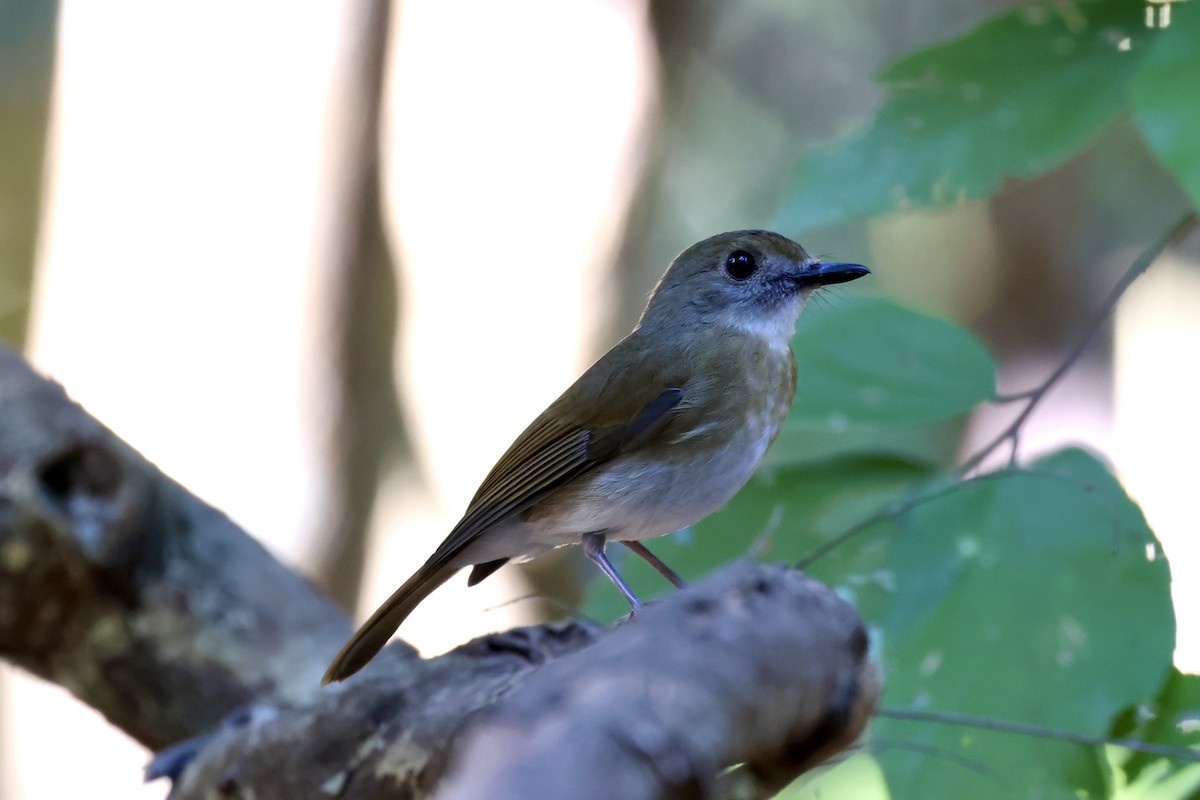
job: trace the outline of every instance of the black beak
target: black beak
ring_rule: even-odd
[[[850,263],[826,263],[818,262],[813,264],[798,276],[797,283],[802,286],[824,286],[852,281],[869,274],[870,270],[862,265]]]

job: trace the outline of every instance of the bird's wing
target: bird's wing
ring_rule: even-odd
[[[684,388],[648,382],[611,403],[598,403],[602,411],[587,418],[572,412],[573,400],[569,393],[554,404],[518,437],[484,480],[463,517],[427,562],[428,567],[443,566],[487,529],[525,510],[559,487],[595,469],[618,455],[637,448],[658,430],[669,414],[684,398]]]
[[[463,517],[426,563],[404,584],[361,627],[332,662],[322,682],[339,681],[359,670],[382,648],[401,623],[422,600],[457,571],[456,556],[492,526],[522,512],[554,490],[622,454],[635,450],[686,421],[674,418],[686,413],[695,396],[685,402],[685,377],[676,371],[681,359],[661,358],[644,343],[629,337],[620,344],[620,357],[612,358],[616,348],[598,362],[519,436],[485,479]],[[472,576],[476,582],[499,565],[494,560]],[[686,390],[690,395],[702,395],[704,390]]]

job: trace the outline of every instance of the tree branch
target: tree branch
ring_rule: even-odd
[[[390,647],[358,676],[324,691],[308,704],[261,708],[227,726],[199,755],[172,792],[172,800],[209,797],[214,790],[265,800],[326,794],[345,799],[430,795],[440,798],[711,798],[735,796],[726,788],[747,786],[749,781],[717,780],[724,768],[740,762],[757,787],[773,791],[855,742],[874,708],[880,686],[866,656],[866,634],[856,614],[827,587],[790,569],[738,563],[650,607],[611,631],[581,624],[532,627],[484,637],[442,657],[398,670]]]
[[[824,585],[785,568],[737,564],[652,606],[611,632],[583,622],[519,629],[479,639],[437,659],[422,660],[406,643],[394,643],[357,677],[335,687],[319,687],[323,668],[351,631],[345,619],[305,581],[284,568],[232,522],[179,487],[10,352],[0,348],[0,655],[73,692],[143,744],[162,749],[148,773],[174,779],[173,799],[221,796],[374,798],[431,795],[456,763],[444,796],[531,797],[762,797],[849,745],[862,732],[876,701],[879,685],[866,656],[866,636],[855,612]]]
[[[629,798],[714,797],[718,791],[716,777],[727,765],[740,764],[772,792],[856,741],[874,708],[879,688],[873,669],[866,660],[867,635],[853,610],[821,583],[783,567],[758,567],[738,563],[644,611],[585,650],[543,667],[537,676],[520,687],[466,738],[460,763],[439,798],[450,800],[473,798]]]
[[[0,655],[44,679],[63,685],[139,742],[154,749],[211,729],[231,710],[257,697],[302,698],[311,694],[327,659],[351,631],[345,618],[301,578],[286,569],[227,518],[181,488],[67,398],[62,388],[36,375],[18,355],[0,347]]]

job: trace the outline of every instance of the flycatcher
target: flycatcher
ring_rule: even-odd
[[[322,682],[342,680],[365,666],[420,602],[461,568],[472,566],[468,584],[475,585],[511,559],[526,560],[567,544],[579,544],[636,609],[640,603],[604,554],[607,540],[625,543],[676,584],[681,581],[639,542],[695,523],[725,504],[754,472],[789,412],[796,386],[796,368],[789,344],[805,301],[819,287],[853,280],[870,273],[864,265],[821,262],[788,238],[768,231],[738,231],[715,235],[688,248],[673,261],[653,292],[635,329],[593,365],[518,437],[484,480],[458,524],[422,567],[369,618],[332,662]]]

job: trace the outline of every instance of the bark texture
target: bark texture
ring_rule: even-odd
[[[234,523],[172,481],[73,402],[58,385],[37,376],[21,357],[0,347],[0,656],[67,689],[152,750],[211,729],[231,710],[261,697],[300,699],[314,694],[323,655],[332,655],[350,631],[348,620],[301,578],[281,565]],[[242,464],[248,482],[269,465]]]
[[[772,793],[855,741],[873,711],[878,692],[875,673],[866,659],[867,637],[855,612],[824,585],[785,567],[737,563],[645,610],[586,649],[543,666],[467,735],[461,759],[440,798],[572,798],[580,800],[716,797],[756,790],[752,796]],[[716,780],[723,768],[740,763],[742,775]]]
[[[482,637],[438,658],[422,659],[402,641],[390,646],[360,674],[338,686],[319,687],[320,674],[351,631],[345,618],[306,581],[284,568],[233,523],[174,483],[9,351],[0,350],[0,656],[70,690],[158,754],[148,774],[173,778],[172,798],[425,798],[673,798],[764,797],[856,741],[874,708],[879,685],[866,656],[866,637],[856,613],[825,586],[785,567],[736,564],[658,603],[610,630],[579,622],[536,626]]]

